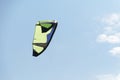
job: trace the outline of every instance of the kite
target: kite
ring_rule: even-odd
[[[55,20],[44,20],[42,21],[38,21],[35,26],[36,26],[35,29],[34,36],[32,44],[33,50],[33,56],[37,57],[39,55],[43,52],[44,52],[44,51],[48,46],[52,38],[57,26],[58,22]]]

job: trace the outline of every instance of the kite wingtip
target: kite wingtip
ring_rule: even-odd
[[[36,57],[39,55],[41,54],[35,53],[37,52],[33,50],[33,56]]]

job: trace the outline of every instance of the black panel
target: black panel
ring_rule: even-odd
[[[37,56],[41,54],[37,53],[33,48],[33,56],[37,57]]]
[[[42,33],[46,32],[50,29],[48,28],[46,28],[42,27]]]

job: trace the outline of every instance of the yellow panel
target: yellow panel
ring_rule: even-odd
[[[42,33],[42,31],[41,26],[36,26],[36,29],[35,30],[33,43],[46,43],[47,42],[47,38],[46,34]]]
[[[42,33],[42,31],[41,26],[36,26],[34,36],[33,43],[47,43],[47,35],[50,33],[52,29],[51,29],[45,33]],[[38,53],[41,53],[39,52],[43,51],[44,48],[39,46],[33,45],[33,49]]]
[[[46,43],[47,41],[47,36],[51,31],[53,29],[51,29],[45,33],[42,33],[42,31],[41,26],[36,26],[36,29],[35,30],[33,43]]]
[[[33,49],[38,53],[41,53],[39,52],[43,51],[44,48],[42,47],[37,46],[33,45]]]

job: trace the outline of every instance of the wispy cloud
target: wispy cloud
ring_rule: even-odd
[[[103,75],[100,75],[96,76],[96,80],[120,80],[120,74],[115,75],[111,74],[107,74]]]
[[[103,43],[104,41],[104,43],[115,44],[119,44],[120,42],[120,14],[114,13],[113,14],[109,14],[109,15],[103,17],[101,20],[104,25],[103,32],[100,34],[99,34],[97,38],[97,42]],[[116,55],[116,56],[120,55],[120,47],[115,47],[112,49],[108,51],[111,53],[113,54],[111,55]]]
[[[113,56],[120,56],[120,47],[115,47],[109,51]]]
[[[104,22],[106,24],[111,26],[112,25],[116,25],[120,24],[120,14],[114,13],[109,15],[108,15],[103,18],[102,17],[102,22]]]
[[[115,43],[120,43],[120,33],[116,33],[114,34],[109,35],[107,34],[100,34],[97,39],[98,42],[106,42],[114,44]]]

